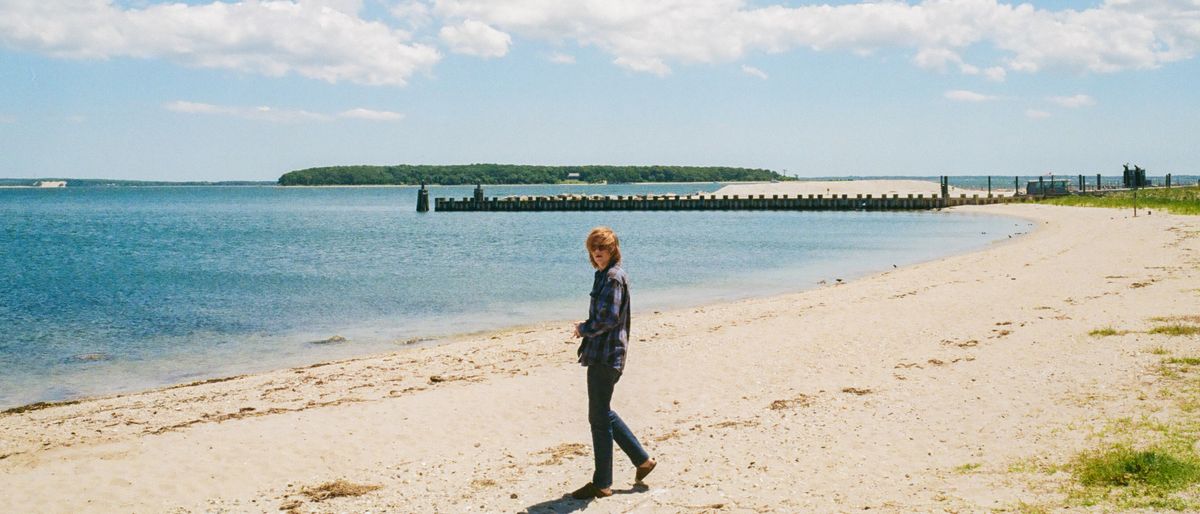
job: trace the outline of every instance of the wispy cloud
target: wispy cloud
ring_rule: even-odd
[[[1032,119],[1042,119],[1050,117],[1052,115],[1048,112],[1034,109],[1027,109],[1025,112],[1025,116]]]
[[[329,121],[340,118],[380,121],[397,121],[403,119],[403,114],[389,111],[380,111],[358,108],[343,111],[334,115],[313,112],[305,110],[285,109],[280,109],[267,106],[251,107],[226,106],[204,103],[179,100],[165,104],[164,108],[170,111],[189,114],[220,115],[251,120],[282,123],[291,123],[309,121]]]
[[[983,72],[984,76],[988,79],[995,82],[1001,82],[1005,80],[1007,72],[1003,67],[996,66],[987,68]]]
[[[1070,96],[1060,96],[1050,97],[1048,100],[1063,107],[1070,108],[1078,108],[1092,106],[1096,104],[1095,100],[1091,96],[1084,94],[1078,94]]]
[[[433,21],[432,9],[430,5],[417,0],[402,0],[391,7],[389,10],[393,17],[413,28],[420,28],[430,25]]]
[[[759,78],[763,80],[768,80],[768,75],[763,71],[755,67],[746,65],[741,65],[741,71],[746,74],[755,77]]]
[[[995,66],[984,69],[968,64],[962,63],[960,67],[961,74],[975,76],[981,75],[988,80],[995,82],[1003,82],[1007,76],[1007,72],[1003,67]]]
[[[10,115],[0,114],[0,124],[13,124],[17,122],[17,117]]]
[[[964,102],[983,102],[996,100],[998,97],[966,90],[949,90],[944,93],[944,97],[950,100]]]
[[[661,77],[665,77],[671,73],[671,68],[664,63],[661,59],[652,57],[626,57],[622,56],[612,60],[615,65],[634,71],[653,74]]]
[[[371,110],[362,108],[356,108],[350,110],[344,111],[338,114],[339,117],[346,118],[367,120],[374,121],[398,121],[404,119],[404,114],[395,112]]]
[[[488,58],[502,57],[507,54],[511,43],[511,36],[495,29],[488,25],[474,20],[467,20],[455,26],[444,26],[439,33],[440,38],[456,53]]]
[[[164,105],[167,110],[184,113],[224,114],[233,114],[237,110],[204,103],[177,100]]]
[[[559,52],[556,52],[551,54],[548,58],[549,61],[556,64],[575,64],[576,58],[572,55],[567,54]]]

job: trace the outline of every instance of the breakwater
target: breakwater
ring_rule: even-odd
[[[476,211],[499,212],[574,211],[609,210],[620,211],[750,210],[874,211],[899,210],[926,210],[965,205],[980,205],[1028,201],[1027,196],[961,195],[955,197],[933,194],[853,195],[750,195],[746,196],[702,194],[686,195],[636,195],[630,196],[586,195],[530,196],[485,197],[482,188],[476,188],[474,197],[460,198],[435,198],[434,210],[440,212],[472,212]]]

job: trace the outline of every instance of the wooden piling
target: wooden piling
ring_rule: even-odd
[[[429,194],[423,181],[418,192],[417,208],[416,208],[417,212],[429,212]]]

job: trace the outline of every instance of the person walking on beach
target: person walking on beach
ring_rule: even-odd
[[[611,496],[613,444],[614,439],[636,468],[635,482],[640,484],[656,465],[627,426],[610,406],[615,386],[621,376],[626,362],[630,324],[630,300],[626,273],[622,267],[619,242],[614,232],[608,227],[597,227],[590,232],[585,243],[592,266],[596,269],[591,295],[588,320],[575,324],[574,336],[583,338],[578,351],[579,362],[587,368],[588,416],[592,437],[595,466],[592,481],[570,494],[574,499],[587,499]]]

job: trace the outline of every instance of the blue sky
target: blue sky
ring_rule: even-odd
[[[273,180],[290,169],[339,164],[455,164],[460,163],[725,165],[768,168],[802,176],[979,174],[1118,173],[1125,162],[1137,163],[1154,173],[1200,174],[1200,2],[1193,0],[1058,1],[1018,4],[973,0],[880,3],[711,0],[436,0],[190,1],[0,0],[0,177],[56,177],[167,180]]]

